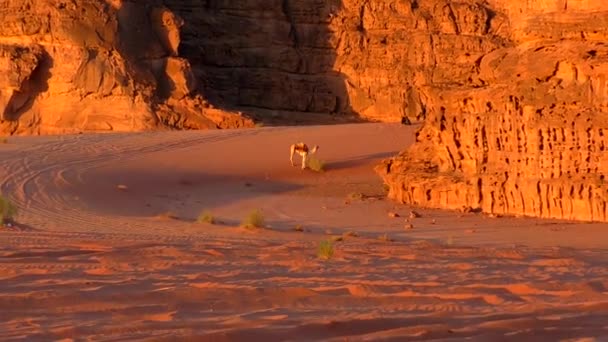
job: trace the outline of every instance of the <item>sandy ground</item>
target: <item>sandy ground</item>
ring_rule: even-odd
[[[414,229],[404,229],[410,208],[384,200],[382,185],[371,169],[380,159],[394,154],[413,142],[415,128],[383,123],[311,127],[279,127],[203,132],[163,132],[12,138],[0,147],[2,191],[20,207],[19,225],[0,230],[0,340],[138,340],[249,341],[472,340],[477,341],[608,340],[608,225],[530,219],[492,218],[481,214],[415,209],[422,217],[410,219]],[[289,165],[288,144],[300,140],[321,146],[317,156],[326,162],[327,172],[302,171]],[[268,227],[262,229],[238,228],[240,221],[253,209],[261,209]],[[334,257],[325,261],[316,255],[320,241],[334,239]],[[196,223],[197,216],[207,209],[222,223],[216,225]],[[357,192],[369,197],[349,200]],[[402,215],[391,219],[389,210]]]

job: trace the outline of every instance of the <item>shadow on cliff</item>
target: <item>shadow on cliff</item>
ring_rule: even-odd
[[[34,69],[28,79],[25,80],[21,86],[20,90],[15,91],[7,103],[3,113],[2,119],[9,121],[18,121],[23,114],[31,110],[38,95],[48,90],[49,87],[48,82],[52,75],[50,71],[54,63],[52,58],[43,48],[40,53],[38,65]]]
[[[342,0],[330,0],[314,4],[285,0],[251,8],[246,8],[242,11],[230,10],[231,6],[224,1],[200,0],[186,7],[181,1],[165,2],[165,6],[185,20],[181,31],[181,42],[178,55],[189,60],[198,82],[197,92],[214,107],[232,111],[240,111],[258,121],[270,125],[321,124],[352,122],[363,122],[351,108],[344,75],[334,69],[336,62],[337,38],[331,28],[331,22],[343,9]],[[271,15],[278,20],[268,20]]]

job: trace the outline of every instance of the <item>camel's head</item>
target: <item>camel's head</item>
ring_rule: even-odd
[[[320,146],[316,145],[312,148],[311,153],[316,153],[317,150],[318,152],[319,147]]]

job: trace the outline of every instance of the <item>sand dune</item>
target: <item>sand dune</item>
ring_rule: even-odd
[[[404,229],[411,208],[384,201],[382,185],[371,169],[378,160],[395,153],[413,142],[415,127],[381,124],[292,128],[279,127],[207,132],[154,132],[131,134],[19,137],[0,147],[2,190],[20,207],[19,225],[0,230],[0,340],[140,340],[253,341],[461,340],[467,338],[486,341],[605,340],[608,336],[608,225],[511,218],[494,218],[478,214],[416,209],[422,217],[410,219],[414,229]],[[300,140],[321,146],[318,157],[327,162],[327,172],[302,171],[289,165],[288,144]],[[268,224],[265,229],[245,229],[237,226],[252,209],[261,209]],[[333,238],[335,253],[329,261],[317,257],[318,242]],[[194,222],[202,210],[209,210],[222,224],[213,225]],[[363,199],[347,199],[358,192],[369,196]],[[388,211],[399,213],[400,218],[390,218]]]

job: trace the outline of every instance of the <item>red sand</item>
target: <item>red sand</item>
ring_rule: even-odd
[[[404,229],[410,208],[384,200],[382,185],[371,169],[377,162],[413,143],[415,127],[385,124],[364,124],[314,127],[36,137],[16,137],[0,147],[2,190],[20,207],[19,226],[0,230],[0,340],[120,340],[291,340],[398,340],[526,340],[608,339],[608,225],[511,218],[491,218],[486,215],[415,209],[422,217],[411,219],[414,229]],[[299,141],[320,145],[318,157],[326,162],[327,172],[302,171],[289,165],[289,144]],[[237,226],[252,209],[261,209],[268,228],[248,230]],[[317,258],[319,241],[335,239],[347,232],[357,232],[334,243],[335,256],[327,261]],[[221,224],[201,224],[194,222],[203,209],[211,212]],[[362,200],[346,200],[357,193],[373,196]],[[390,211],[400,214],[399,218],[388,217]],[[305,232],[293,230],[299,224]]]

